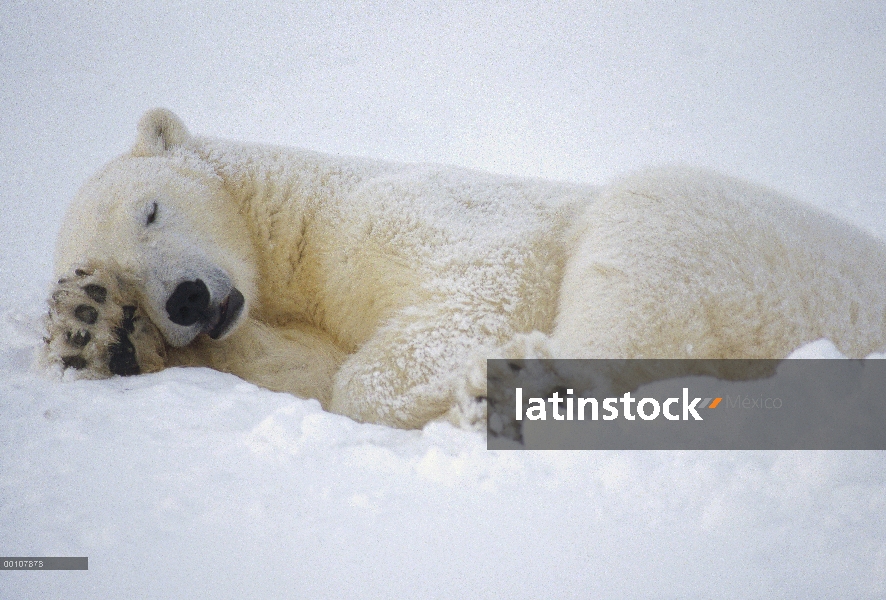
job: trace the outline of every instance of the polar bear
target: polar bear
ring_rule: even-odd
[[[464,423],[482,417],[486,357],[518,354],[597,358],[781,358],[805,342],[827,337],[849,356],[864,356],[886,344],[886,249],[880,241],[832,217],[758,187],[706,171],[681,168],[654,170],[628,177],[604,188],[497,176],[451,167],[397,164],[192,136],[180,119],[168,110],[154,109],[142,116],[134,149],[111,162],[85,184],[69,208],[57,244],[54,269],[59,282],[51,295],[46,354],[48,360],[88,378],[133,374],[178,365],[202,365],[229,372],[267,388],[319,399],[326,409],[361,420],[413,429],[440,417]]]

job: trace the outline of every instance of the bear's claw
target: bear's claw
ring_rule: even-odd
[[[165,361],[165,344],[159,331],[139,306],[135,287],[114,273],[114,269],[95,266],[75,269],[73,276],[59,280],[50,297],[43,360],[48,365],[60,365],[62,369],[72,369],[78,378],[105,378],[115,375],[130,375],[158,371],[163,368]]]

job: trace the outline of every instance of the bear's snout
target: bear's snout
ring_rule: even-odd
[[[205,283],[201,279],[193,281],[186,281],[179,284],[167,300],[166,307],[167,314],[173,323],[183,326],[190,326],[201,320],[207,320],[210,300],[210,293]]]

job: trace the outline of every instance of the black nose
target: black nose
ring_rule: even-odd
[[[177,325],[188,326],[192,325],[202,318],[206,317],[210,299],[210,295],[207,287],[201,279],[194,281],[186,281],[178,285],[169,298],[166,304],[166,310],[171,321]]]

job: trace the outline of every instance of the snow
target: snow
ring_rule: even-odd
[[[886,595],[886,458],[882,452],[488,452],[482,436],[435,423],[418,432],[360,424],[321,411],[317,402],[265,391],[230,376],[203,369],[174,369],[144,377],[68,382],[48,378],[33,366],[50,272],[52,246],[65,203],[88,175],[133,141],[136,120],[148,106],[170,106],[198,133],[398,160],[450,163],[502,173],[599,183],[634,167],[672,161],[701,164],[773,186],[886,236],[886,35],[886,10],[880,2],[810,2],[768,6],[746,2],[496,4],[492,3],[195,3],[104,6],[12,1],[0,6],[0,325],[0,556],[89,556],[88,572],[0,572],[0,598],[258,597],[263,598],[417,597],[878,598]],[[838,357],[825,339],[797,350],[797,358]]]

